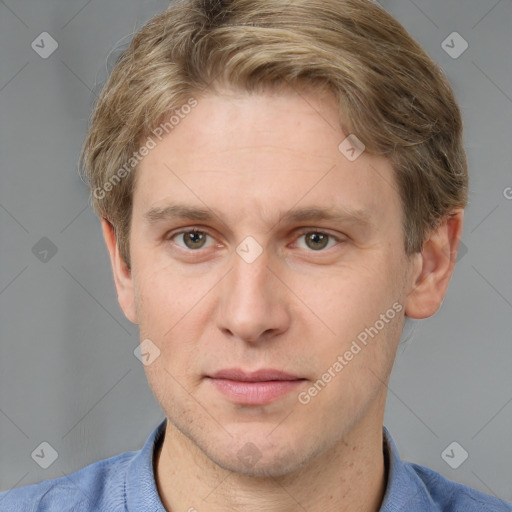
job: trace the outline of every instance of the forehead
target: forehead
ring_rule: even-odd
[[[396,206],[399,199],[392,166],[388,160],[364,152],[354,160],[354,153],[346,150],[354,141],[341,128],[338,108],[335,98],[324,93],[287,90],[252,93],[227,90],[197,98],[197,106],[181,118],[179,124],[159,140],[153,136],[156,144],[139,165],[134,196],[134,213],[161,210],[170,202],[215,210],[227,209],[239,216],[256,215],[273,223],[273,214],[299,205],[305,207],[339,207],[347,211],[357,211],[375,217],[394,211],[399,212]]]

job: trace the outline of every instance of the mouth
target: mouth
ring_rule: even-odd
[[[219,392],[233,403],[241,405],[264,405],[274,401],[280,397],[289,393],[296,389],[308,379],[275,369],[262,369],[251,372],[247,372],[238,368],[223,369],[205,377],[215,388]]]

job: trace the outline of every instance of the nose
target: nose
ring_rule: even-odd
[[[290,324],[290,316],[287,297],[286,288],[275,275],[275,270],[269,268],[269,256],[264,250],[257,259],[249,263],[235,253],[233,267],[224,280],[219,290],[220,296],[220,306],[218,312],[218,328],[227,336],[250,343],[258,343],[274,338],[288,329]]]

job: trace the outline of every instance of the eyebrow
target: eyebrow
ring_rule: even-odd
[[[162,208],[158,207],[153,207],[144,214],[144,218],[150,225],[165,220],[182,219],[210,221],[217,216],[210,210],[203,208],[193,207],[185,205],[173,204],[174,205],[169,205]]]
[[[338,209],[319,207],[302,207],[291,209],[281,215],[277,224],[284,222],[295,223],[310,221],[317,221],[326,220],[338,223],[349,223],[364,226],[368,226],[372,224],[371,217],[367,210],[342,208]],[[179,204],[171,204],[164,207],[154,207],[147,211],[143,216],[146,222],[151,225],[164,221],[174,220],[178,219],[183,220],[212,221],[216,219],[221,221],[220,216],[214,213],[212,209]]]
[[[303,208],[294,208],[285,213],[280,218],[280,222],[294,222],[317,221],[326,220],[333,221],[338,223],[347,222],[364,225],[368,225],[371,224],[371,216],[366,210],[358,209],[341,209],[314,207],[305,207]]]

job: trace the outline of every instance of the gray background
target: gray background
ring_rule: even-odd
[[[6,0],[0,3],[0,88],[1,128],[0,221],[1,243],[0,282],[0,490],[66,475],[92,462],[128,450],[138,449],[163,416],[147,385],[142,365],[133,355],[138,339],[137,329],[125,319],[118,305],[99,223],[88,206],[87,188],[77,177],[77,160],[97,86],[105,77],[106,59],[112,48],[169,4],[162,0]],[[470,204],[467,210],[462,254],[443,307],[431,320],[411,323],[406,332],[413,338],[402,344],[390,384],[386,420],[403,458],[431,467],[447,477],[512,501],[512,351],[510,321],[512,314],[512,215],[512,131],[512,2],[508,0],[437,1],[383,0],[381,4],[392,13],[444,69],[455,89],[464,115],[471,180]],[[452,441],[457,441],[470,455],[458,469],[451,469],[440,455]],[[30,455],[44,440],[54,447],[59,457],[48,469],[41,469]],[[30,47],[42,32],[48,32],[58,43],[58,49],[46,60]],[[455,30],[469,43],[469,48],[455,60],[441,45]],[[459,40],[447,40],[452,52],[461,48]]]

